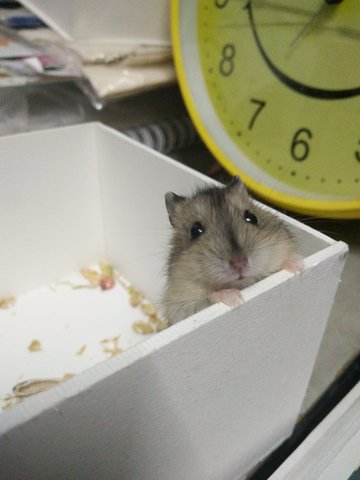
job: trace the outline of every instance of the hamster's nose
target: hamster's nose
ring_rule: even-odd
[[[229,260],[229,263],[230,267],[237,271],[241,272],[243,270],[248,266],[248,261],[246,257],[247,256],[242,255],[240,256],[238,256]]]

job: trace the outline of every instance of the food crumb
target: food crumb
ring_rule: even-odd
[[[122,349],[118,347],[110,348],[105,347],[103,350],[104,353],[108,353],[112,356],[114,356],[122,352]]]
[[[30,379],[16,384],[13,388],[13,393],[15,397],[20,398],[31,396],[45,391],[62,382],[62,379]]]
[[[80,272],[85,279],[89,281],[90,285],[94,286],[98,286],[101,278],[101,275],[97,272],[94,270],[88,268],[84,268],[80,270]]]
[[[136,307],[138,307],[142,302],[144,298],[143,294],[136,289],[135,287],[131,286],[129,288],[128,286],[129,299],[130,305],[135,308]]]
[[[117,336],[112,338],[108,338],[101,340],[101,343],[105,344],[108,343],[112,342],[117,343],[119,341],[120,337],[120,335]]]
[[[120,334],[119,336],[113,337],[114,338],[105,339],[100,342],[101,343],[103,348],[103,352],[111,355],[112,357],[120,353],[122,353],[122,349],[120,348],[118,344],[120,338]]]
[[[116,284],[113,267],[109,264],[105,263],[100,263],[100,272],[93,269],[88,268],[84,268],[80,270],[80,272],[84,278],[91,284],[86,287],[96,287],[100,286],[101,290],[108,290],[114,288]],[[75,286],[78,288],[83,288],[87,286]]]
[[[149,321],[153,323],[155,326],[155,331],[158,332],[162,331],[162,330],[166,329],[167,326],[165,322],[161,320],[156,316],[152,317],[150,317]]]
[[[141,309],[143,312],[145,314],[149,316],[154,316],[157,314],[157,310],[155,306],[152,304],[148,303],[145,303],[141,304]]]
[[[84,355],[83,354],[85,351],[87,347],[87,345],[83,345],[76,353],[77,357],[78,356]]]
[[[11,408],[16,404],[21,402],[23,400],[12,395],[9,395],[2,399],[3,403],[2,407],[1,407],[3,411],[9,410]]]
[[[102,290],[108,290],[114,288],[115,284],[115,280],[113,278],[107,277],[102,277],[100,280],[100,286]]]
[[[55,378],[33,379],[23,381],[15,385],[12,390],[12,394],[6,395],[2,400],[3,404],[1,408],[4,410],[8,410],[16,404],[21,402],[25,397],[32,396],[45,391],[73,377],[75,373],[65,373],[63,378]]]
[[[4,298],[0,298],[0,309],[4,309],[9,308],[14,305],[16,301],[14,297],[8,297]]]
[[[132,325],[133,330],[137,333],[142,334],[149,334],[154,333],[155,330],[154,329],[151,324],[143,321],[137,321],[139,322],[134,322]]]
[[[39,340],[34,339],[30,344],[29,343],[28,350],[31,352],[37,352],[42,350],[42,348],[41,344]]]
[[[158,318],[157,314],[157,310],[156,306],[151,303],[142,303],[142,299],[141,301],[140,308],[143,313],[148,317],[146,321],[142,321],[134,322],[132,325],[133,330],[137,333],[146,335],[153,333],[157,333],[167,328],[164,322]]]
[[[114,279],[114,271],[113,267],[109,264],[105,263],[102,263],[100,264],[101,276],[104,277],[111,279]]]

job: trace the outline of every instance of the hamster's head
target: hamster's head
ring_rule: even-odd
[[[256,204],[249,196],[239,177],[235,177],[226,187],[212,187],[201,189],[190,197],[185,197],[169,192],[165,196],[166,206],[173,231],[168,266],[169,275],[174,274],[179,278],[200,284],[209,289],[230,288],[237,285],[250,284],[281,269],[283,265],[295,251],[295,242],[282,221],[275,215]]]

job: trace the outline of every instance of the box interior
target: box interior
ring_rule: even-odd
[[[2,363],[11,360],[12,366],[2,380],[3,396],[15,383],[31,378],[61,377],[67,373],[77,373],[107,358],[99,348],[99,341],[121,335],[120,348],[126,349],[148,338],[131,331],[131,323],[139,319],[139,311],[130,308],[126,290],[119,288],[113,292],[74,291],[58,288],[55,296],[49,289],[50,284],[62,278],[74,275],[82,268],[104,261],[109,262],[132,284],[142,291],[151,302],[158,302],[163,285],[168,241],[171,231],[164,203],[164,192],[173,191],[185,195],[208,179],[173,161],[144,147],[97,123],[73,127],[3,138],[0,143],[0,217],[2,221],[2,234],[0,240],[0,298],[22,295],[22,300],[14,309],[0,310],[0,316],[5,317],[0,334]],[[289,227],[299,239],[300,253],[307,258],[335,242],[317,233],[295,221],[284,217]],[[29,353],[26,348],[32,339],[42,339],[44,352]],[[86,344],[86,355],[75,355]]]
[[[122,351],[148,338],[151,334],[142,334],[133,330],[134,323],[149,321],[141,310],[130,306],[128,292],[118,284],[113,291],[73,289],[58,282],[69,282],[76,286],[85,282],[79,276],[80,269],[95,265],[102,261],[108,262],[152,301],[158,300],[162,286],[169,227],[163,199],[166,189],[173,184],[174,164],[101,126],[89,125],[3,138],[0,147],[0,214],[2,219],[3,233],[0,240],[0,263],[3,274],[0,279],[0,298],[16,297],[16,304],[8,309],[0,309],[1,324],[0,335],[0,360],[2,364],[11,360],[12,367],[2,373],[0,399],[7,398],[15,384],[30,379],[62,379],[65,375],[76,374],[107,359],[118,347]],[[186,181],[189,174],[187,170],[180,167],[177,177]],[[39,350],[28,350],[34,340],[40,343]]]
[[[2,138],[0,149],[0,211],[2,222],[0,261],[3,273],[0,278],[0,297],[20,294],[41,286],[105,258],[132,282],[140,287],[153,302],[158,300],[163,282],[168,240],[171,233],[163,197],[168,190],[185,195],[192,192],[195,187],[211,180],[105,127],[95,124],[64,128]],[[299,241],[299,254],[307,257],[333,244],[333,240],[279,213]]]

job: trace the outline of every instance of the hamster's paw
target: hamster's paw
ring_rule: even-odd
[[[236,307],[242,304],[243,301],[240,290],[236,289],[225,289],[218,291],[213,292],[209,295],[209,299],[212,305],[213,304],[220,302],[230,307]]]
[[[304,267],[303,258],[299,255],[291,255],[287,261],[283,264],[283,268],[288,271],[292,273],[300,273],[304,271]]]

